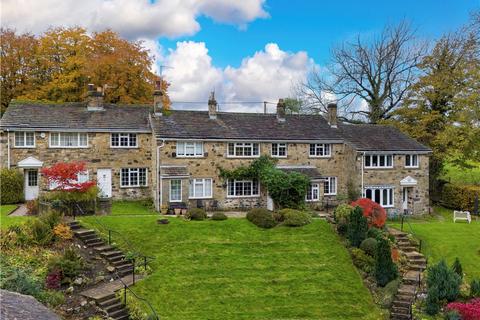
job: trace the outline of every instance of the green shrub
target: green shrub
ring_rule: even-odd
[[[364,240],[363,240],[361,244],[360,245],[360,249],[370,256],[374,257],[376,253],[377,247],[377,240],[374,238],[368,238]]]
[[[351,245],[358,248],[361,243],[366,237],[366,233],[368,229],[368,224],[367,219],[363,216],[362,209],[357,206],[350,214],[348,225],[348,229],[347,236],[349,240]]]
[[[392,261],[390,244],[388,240],[384,238],[379,238],[378,240],[376,253],[375,256],[375,276],[377,284],[382,287],[391,281],[395,279],[398,275],[398,271],[397,267],[393,261]]]
[[[72,248],[66,248],[61,256],[54,257],[49,261],[48,266],[48,271],[60,270],[63,278],[63,282],[69,282],[73,280],[77,276],[78,276],[83,269],[85,265],[82,257]]]
[[[452,270],[462,279],[463,279],[463,270],[462,266],[458,257],[456,257],[452,266]]]
[[[27,225],[28,227],[28,233],[30,237],[30,241],[34,244],[43,246],[51,243],[53,239],[53,235],[52,228],[46,223],[39,219],[34,219],[29,221]]]
[[[303,226],[308,224],[311,223],[312,219],[310,215],[306,212],[292,209],[283,209],[279,211],[283,213],[280,214],[284,217],[284,225],[294,227]]]
[[[261,208],[255,208],[248,211],[248,212],[246,216],[247,220],[248,220],[257,226],[263,228],[272,228],[276,226],[277,222],[274,218],[272,212],[268,211],[267,209]]]
[[[337,232],[341,235],[343,236],[344,235],[348,232],[348,224],[340,223],[338,224],[337,225]]]
[[[39,298],[42,288],[42,283],[37,279],[31,276],[31,272],[27,272],[21,269],[13,268],[8,268],[2,267],[2,273],[0,283],[0,288],[11,291],[17,292],[22,294],[29,295]]]
[[[463,320],[458,312],[459,311],[454,310],[450,310],[446,312],[444,318],[446,320]]]
[[[52,229],[61,222],[62,215],[60,212],[54,211],[49,211],[45,213],[44,213],[39,216],[39,220],[43,222],[49,226]]]
[[[335,208],[334,213],[335,221],[340,224],[340,223],[347,224],[349,219],[350,215],[354,208],[351,206],[347,204],[341,204]]]
[[[470,284],[470,295],[471,297],[476,298],[480,297],[480,280],[478,279],[473,279]]]
[[[480,186],[470,185],[466,185],[449,183],[444,185],[441,192],[440,203],[444,206],[451,209],[456,209],[467,210],[472,212],[474,208],[474,203],[476,194],[480,194]]]
[[[373,258],[360,249],[354,247],[351,251],[352,261],[355,266],[366,273],[370,275],[373,274],[375,262]]]
[[[212,220],[219,220],[217,221],[223,220],[227,220],[228,218],[224,213],[220,212],[214,212],[211,217]]]
[[[23,202],[24,198],[24,178],[22,174],[18,170],[14,169],[5,169],[0,169],[0,202],[2,205],[9,204],[14,204],[18,203]]]
[[[379,291],[379,303],[385,308],[390,308],[391,305],[394,300],[401,282],[400,278],[394,280],[390,281],[385,287],[380,290]]]
[[[367,238],[372,238],[376,239],[383,236],[383,231],[381,229],[374,227],[370,228],[369,228],[367,232]]]
[[[207,217],[206,211],[204,209],[198,208],[190,208],[192,209],[188,209],[187,213],[185,214],[185,218],[198,221],[205,220]]]
[[[428,268],[427,273],[427,306],[426,310],[428,314],[433,315],[439,312],[441,306],[440,303],[445,300],[449,302],[454,301],[459,296],[460,290],[461,279],[459,275],[449,268],[445,260],[441,260],[440,262]]]
[[[40,293],[39,298],[40,301],[47,304],[49,306],[53,308],[62,304],[65,302],[65,297],[63,293],[64,292],[52,290],[45,290]]]

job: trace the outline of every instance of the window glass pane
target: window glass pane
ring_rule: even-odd
[[[365,193],[365,197],[369,199],[372,199],[372,190],[370,189],[366,189]]]
[[[184,148],[184,142],[177,142],[177,146],[176,150],[177,156],[183,156],[185,155]]]
[[[315,144],[310,144],[310,156],[314,156],[315,154]]]
[[[253,183],[252,187],[252,191],[251,195],[258,195],[259,193],[259,182],[257,180],[253,180],[252,185]]]
[[[118,146],[119,144],[119,137],[118,133],[112,133],[111,136],[111,145],[114,146]]]
[[[372,162],[372,166],[375,167],[379,166],[378,165],[378,156],[374,155],[372,155],[371,158]]]
[[[24,146],[24,137],[23,132],[15,132],[15,146]]]
[[[87,146],[87,139],[88,141],[87,134],[85,133],[81,133],[79,137],[79,146]]]
[[[389,200],[388,205],[393,205],[393,190],[391,187],[389,190]]]
[[[137,144],[137,138],[136,134],[130,134],[130,137],[129,146],[135,147]]]
[[[28,146],[34,146],[34,132],[25,132],[25,145]]]
[[[181,180],[176,179],[170,181],[170,201],[181,201]]]
[[[234,143],[229,143],[228,146],[228,154],[230,155],[234,155]]]
[[[382,192],[383,193],[382,196],[382,205],[388,205],[388,189],[383,189]]]
[[[199,142],[200,143],[195,143],[195,155],[199,156],[203,156],[203,143]]]
[[[77,174],[77,182],[79,183],[83,183],[88,181],[89,177],[88,171],[84,171],[86,172],[81,172]]]
[[[252,182],[250,181],[246,181],[244,182],[243,183],[243,189],[244,187],[243,195],[248,196],[252,195]]]
[[[410,157],[410,155],[406,155],[405,158],[405,165],[407,166],[411,166]]]
[[[243,195],[243,182],[239,181],[240,182],[235,181],[235,195],[239,196]]]
[[[147,173],[147,169],[145,168],[140,168],[139,171],[139,185],[144,186],[148,185],[147,184],[147,176],[146,178]]]
[[[274,143],[272,145],[272,156],[278,156],[278,144]]]
[[[121,171],[121,185],[124,186],[128,186],[129,184],[129,169],[127,168],[122,168]]]
[[[204,189],[203,179],[196,179],[194,185],[194,195],[197,197],[204,197],[203,187]]]
[[[195,154],[195,147],[194,143],[187,142],[186,144],[185,142],[185,155],[188,156],[194,156]]]
[[[234,180],[229,180],[228,183],[228,195],[231,196],[235,195],[235,184]]]
[[[326,144],[325,147],[325,155],[328,156],[331,154],[331,144]]]
[[[379,166],[384,167],[385,165],[385,156],[379,156],[379,161],[380,159],[379,164]]]
[[[253,146],[253,150],[252,155],[259,155],[259,147],[258,143],[255,143],[251,146]]]
[[[138,184],[138,169],[130,169],[130,186],[137,186]]]
[[[374,192],[374,199],[371,199],[374,201],[380,204],[381,204],[380,202],[381,192],[380,194],[380,189],[375,189]]]
[[[189,197],[192,198],[194,197],[194,190],[193,186],[194,184],[194,180],[190,180],[189,187]]]

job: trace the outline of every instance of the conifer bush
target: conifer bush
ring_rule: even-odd
[[[377,240],[374,238],[368,238],[364,240],[363,240],[360,245],[360,249],[370,256],[374,257],[376,253],[377,247]]]
[[[478,279],[473,279],[470,284],[470,296],[474,298],[480,298],[480,280]]]
[[[0,169],[0,202],[2,205],[9,204],[14,204],[18,203],[23,202],[24,198],[24,178],[22,174],[18,170],[14,169],[5,169]]]
[[[377,240],[377,248],[375,258],[375,277],[378,285],[383,287],[388,283],[393,280],[398,276],[398,271],[397,267],[393,261],[391,253],[391,248],[388,240],[382,237]]]
[[[449,268],[445,260],[441,260],[440,262],[428,268],[427,273],[427,287],[426,312],[431,315],[434,315],[438,313],[441,307],[441,302],[445,300],[449,302],[454,301],[459,296],[460,290],[461,278],[456,272]]]
[[[459,275],[462,280],[463,278],[463,270],[462,266],[458,257],[456,257],[452,266],[452,270],[457,274]]]
[[[368,229],[368,225],[367,220],[363,215],[361,208],[357,206],[350,214],[348,226],[347,236],[349,240],[351,245],[355,247],[359,247],[361,243],[366,237],[366,233]]]

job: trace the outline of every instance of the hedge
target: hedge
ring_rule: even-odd
[[[0,193],[1,197],[0,202],[2,204],[14,204],[18,203],[23,202],[24,198],[24,177],[20,172],[15,169],[2,169],[0,172]]]
[[[445,185],[444,184],[441,195],[440,203],[444,206],[451,209],[463,210],[467,210],[473,213],[474,207],[474,203],[476,194],[480,194],[480,186],[470,185],[462,185],[449,183]]]

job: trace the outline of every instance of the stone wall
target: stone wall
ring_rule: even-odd
[[[138,148],[110,148],[110,133],[88,133],[88,148],[48,148],[49,135],[47,132],[43,138],[40,132],[35,132],[36,148],[14,148],[14,134],[10,132],[10,160],[12,168],[16,168],[18,162],[30,156],[34,157],[43,162],[45,167],[50,166],[58,162],[65,162],[82,161],[86,162],[89,173],[89,180],[96,180],[97,168],[112,168],[112,196],[116,199],[135,199],[148,198],[152,197],[152,180],[154,165],[152,161],[152,147],[153,139],[151,134],[147,133],[137,134]],[[120,168],[134,168],[139,167],[148,169],[147,180],[148,178],[148,187],[124,188],[120,187]],[[1,166],[6,168],[7,164],[6,154],[7,144],[7,133],[3,131],[1,139],[1,153],[2,157]],[[49,189],[46,182],[40,175],[40,187],[41,191],[45,191]]]

